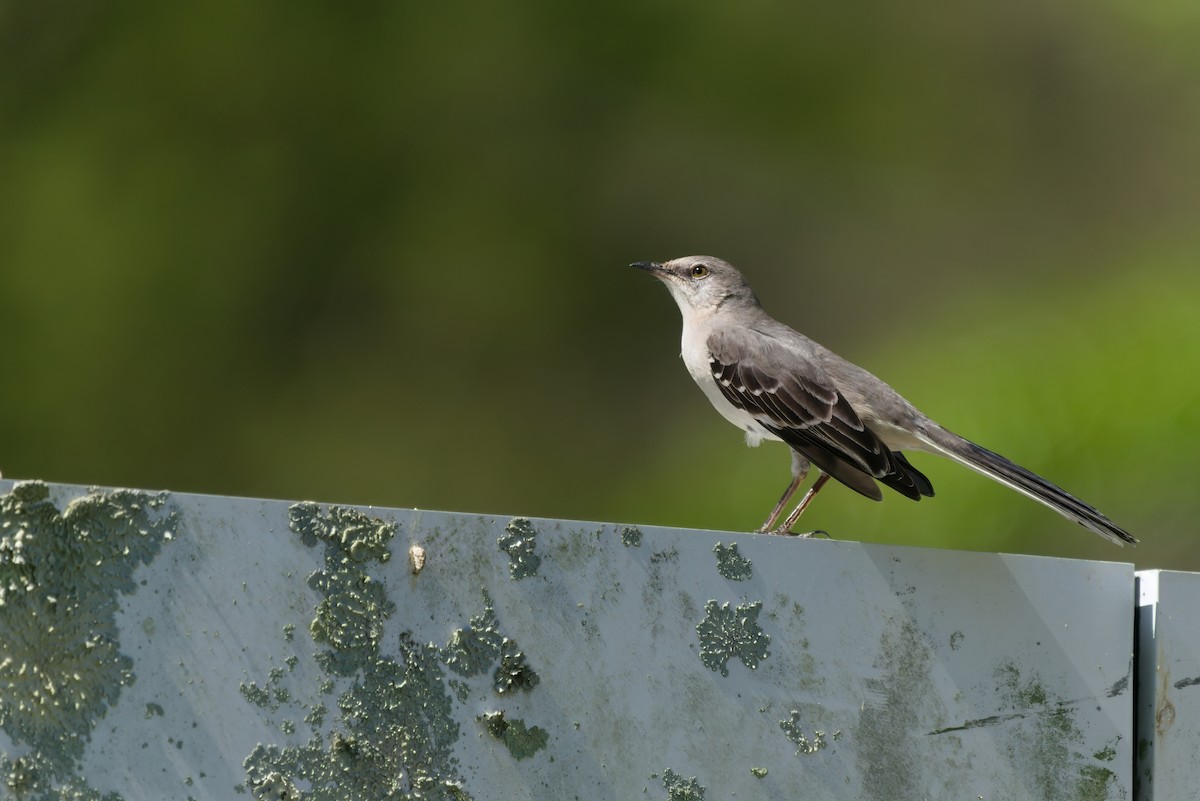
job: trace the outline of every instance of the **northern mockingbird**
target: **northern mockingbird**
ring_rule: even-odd
[[[1095,509],[1032,472],[953,433],[929,419],[882,380],[769,316],[742,275],[730,264],[710,256],[691,256],[664,262],[636,262],[630,266],[647,271],[665,284],[683,314],[681,355],[689,373],[719,413],[745,433],[747,445],[756,446],[764,439],[783,441],[791,448],[793,479],[759,531],[787,535],[812,499],[831,477],[872,500],[883,500],[877,481],[914,500],[934,495],[930,481],[907,461],[903,450],[918,450],[945,456],[1048,506],[1065,517],[1119,545],[1138,541]],[[821,473],[794,510],[776,527],[776,522],[814,464]]]

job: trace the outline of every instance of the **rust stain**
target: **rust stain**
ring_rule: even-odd
[[[1167,691],[1170,684],[1170,671],[1166,668],[1159,668],[1159,682],[1160,686],[1156,703],[1155,720],[1156,733],[1160,737],[1164,736],[1174,723],[1176,714],[1174,705],[1169,699]],[[1166,664],[1160,653],[1160,665]]]

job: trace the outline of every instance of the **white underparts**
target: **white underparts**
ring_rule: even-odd
[[[745,441],[747,446],[752,447],[756,447],[760,445],[764,439],[764,433],[748,427],[745,430]]]

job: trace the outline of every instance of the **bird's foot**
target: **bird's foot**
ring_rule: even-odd
[[[788,536],[807,539],[819,536],[823,536],[827,539],[832,539],[828,532],[823,530],[816,530],[805,532],[795,532],[786,530],[781,527],[771,532],[771,533],[784,536]]]

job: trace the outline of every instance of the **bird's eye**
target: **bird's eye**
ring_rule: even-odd
[[[691,277],[695,279],[700,279],[709,275],[710,271],[706,265],[702,264],[696,264],[691,269]]]

